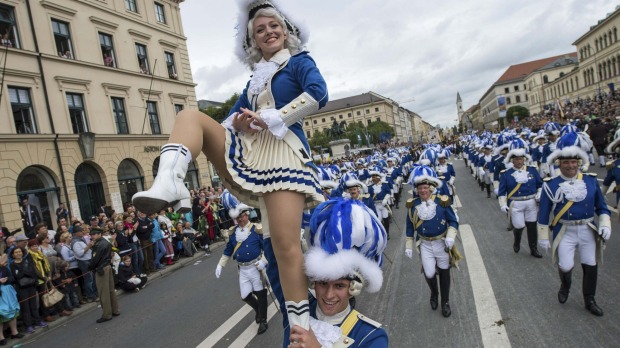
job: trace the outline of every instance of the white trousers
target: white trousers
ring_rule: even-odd
[[[242,299],[248,296],[252,291],[256,291],[263,290],[263,285],[260,273],[254,265],[250,265],[246,266],[239,266],[239,278],[240,294]]]
[[[420,247],[421,260],[426,278],[430,279],[430,278],[434,277],[436,271],[436,267],[443,269],[449,269],[450,266],[449,261],[449,254],[445,250],[446,246],[444,240],[440,239],[441,240],[428,241],[422,240]]]
[[[515,229],[520,229],[525,227],[525,222],[533,222],[537,221],[537,208],[536,203],[534,198],[528,200],[522,201],[512,201],[511,207],[510,211],[512,224]]]
[[[489,170],[485,170],[484,179],[485,184],[492,184],[493,180],[492,174]]]
[[[563,272],[567,272],[574,268],[574,261],[575,251],[579,249],[580,262],[587,265],[594,266],[596,265],[596,242],[595,233],[592,229],[585,225],[576,225],[574,226],[567,226],[563,236],[558,245],[557,251],[558,255],[559,267]]]
[[[377,212],[378,217],[382,219],[387,218],[389,217],[389,213],[386,207],[381,203],[375,203],[375,207]]]

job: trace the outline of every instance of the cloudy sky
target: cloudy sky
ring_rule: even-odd
[[[307,48],[327,81],[331,100],[372,91],[401,103],[433,125],[450,126],[456,121],[456,92],[460,92],[465,109],[477,103],[484,93],[510,65],[576,51],[572,43],[620,4],[604,0],[523,0],[511,2],[492,0],[449,0],[440,2],[416,0],[313,0],[281,1],[284,10],[310,29],[310,38]],[[251,72],[234,56],[235,27],[238,9],[236,0],[186,0],[181,6],[181,11],[198,98],[221,101],[242,90]]]

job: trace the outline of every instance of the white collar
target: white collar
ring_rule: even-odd
[[[340,325],[346,317],[350,312],[351,310],[350,305],[347,305],[346,309],[344,311],[337,313],[336,314],[332,316],[328,316],[324,314],[321,310],[317,302],[316,311],[317,319],[322,321],[327,322],[333,325]],[[320,301],[318,298],[316,302]]]
[[[274,62],[279,65],[281,65],[287,61],[291,56],[290,51],[286,48],[284,48],[273,55],[269,60],[269,62]],[[263,57],[259,62],[268,62]]]

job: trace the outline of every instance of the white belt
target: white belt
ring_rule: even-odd
[[[594,218],[592,217],[590,218],[578,220],[564,220],[560,219],[559,222],[560,223],[564,225],[585,225],[593,221]]]
[[[516,197],[514,196],[509,199],[517,201],[522,201],[526,200],[533,199],[535,198],[536,194],[531,194],[533,195],[523,196],[518,196]]]

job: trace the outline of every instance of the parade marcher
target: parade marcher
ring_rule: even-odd
[[[531,157],[527,153],[523,139],[516,139],[511,142],[510,149],[504,162],[507,166],[510,162],[513,167],[502,171],[500,178],[500,183],[498,191],[498,197],[500,209],[505,213],[509,213],[509,219],[514,227],[513,231],[514,237],[513,249],[516,254],[520,251],[521,237],[524,228],[527,228],[528,243],[531,255],[537,258],[543,258],[537,248],[537,232],[536,228],[537,208],[536,203],[540,196],[540,191],[542,187],[542,180],[536,168],[525,164],[526,160],[531,161]]]
[[[604,197],[612,183],[615,183],[614,191],[615,201],[616,207],[620,201],[620,158],[617,159],[613,160],[606,163],[607,174],[603,182],[603,188],[602,190]],[[608,145],[605,149],[605,153],[610,154],[615,154],[620,153],[620,138],[617,138]]]
[[[448,157],[448,151],[444,150],[438,154],[438,163],[436,167],[436,172],[438,176],[443,176],[448,185],[448,189],[452,198],[455,191],[454,184],[456,173],[454,169],[453,164],[447,161]]]
[[[93,247],[92,257],[89,264],[88,270],[95,273],[95,278],[100,304],[103,311],[102,317],[96,320],[97,323],[102,323],[111,320],[113,316],[120,315],[116,296],[113,272],[111,263],[112,259],[112,244],[106,239],[102,237],[103,230],[99,228],[91,228],[90,234],[95,243]]]
[[[368,187],[368,191],[374,203],[377,215],[381,220],[389,238],[390,212],[388,208],[391,196],[391,189],[388,183],[382,181],[382,175],[377,167],[369,171],[371,178],[371,183]]]
[[[259,325],[257,335],[263,334],[268,329],[267,316],[267,290],[264,286],[262,272],[267,265],[267,261],[263,256],[263,239],[261,227],[250,222],[249,219],[249,213],[253,208],[243,204],[239,204],[235,209],[230,212],[231,218],[237,219],[238,226],[232,227],[226,247],[220,260],[216,268],[215,274],[217,278],[220,278],[223,267],[225,267],[228,261],[231,257],[238,263],[240,292],[242,300],[253,308],[256,314],[254,319]]]
[[[303,255],[299,245],[303,210],[311,208],[324,200],[316,176],[316,168],[310,156],[310,148],[303,129],[303,118],[317,111],[328,102],[327,85],[314,61],[304,49],[308,39],[308,31],[301,31],[294,21],[268,0],[240,3],[240,14],[237,25],[238,57],[254,71],[252,77],[222,126],[197,110],[186,109],[178,114],[168,144],[162,146],[158,174],[152,186],[148,191],[135,194],[132,200],[138,210],[152,212],[173,204],[177,210],[190,208],[189,192],[183,183],[189,162],[203,151],[215,167],[224,185],[241,201],[256,206],[269,217],[269,231],[273,239],[274,254],[279,260],[279,274],[287,304],[289,321],[308,329],[309,320],[306,279],[303,273]]]
[[[511,138],[508,134],[503,133],[498,136],[497,141],[497,146],[494,150],[495,160],[493,175],[493,179],[494,193],[498,196],[499,185],[500,177],[500,173],[507,167],[504,163],[505,157],[509,150]]]
[[[495,163],[491,154],[492,145],[485,145],[483,148],[483,156],[481,157],[479,162],[481,170],[480,174],[482,177],[482,181],[487,192],[487,198],[491,198],[491,186],[493,182],[494,165]]]
[[[452,208],[448,197],[433,194],[435,188],[442,185],[435,172],[430,167],[423,165],[414,169],[413,176],[410,180],[418,194],[418,198],[408,200],[407,205],[408,216],[406,222],[406,236],[405,253],[407,257],[412,258],[414,246],[418,249],[423,268],[425,279],[431,291],[430,303],[433,310],[437,309],[439,292],[441,294],[441,301],[442,315],[447,318],[452,314],[449,302],[450,282],[450,271],[451,263],[458,262],[458,253],[453,249],[456,235],[458,230],[458,219]],[[439,276],[439,290],[437,284],[437,272]]]
[[[383,280],[381,267],[383,251],[387,245],[386,233],[377,217],[361,202],[351,199],[326,201],[317,207],[311,219],[311,247],[305,256],[305,269],[313,290],[311,298],[311,330],[305,330],[296,325],[291,328],[290,348],[346,347],[361,348],[388,348],[388,336],[381,324],[361,314],[350,306],[349,301],[352,296],[358,296],[363,289],[370,293],[375,293],[380,290]]]
[[[343,182],[346,192],[342,197],[361,201],[365,205],[377,216],[376,208],[374,203],[368,192],[367,186],[354,175],[349,174],[341,178],[341,182]]]
[[[579,250],[579,257],[583,271],[583,294],[586,309],[594,315],[602,317],[603,311],[597,304],[595,300],[598,272],[598,264],[602,257],[602,243],[610,239],[611,233],[610,213],[595,174],[579,172],[580,161],[588,162],[588,156],[577,133],[568,133],[559,139],[557,149],[549,156],[548,163],[559,162],[560,175],[544,182],[538,219],[538,233],[539,243],[542,248],[552,250],[552,262],[557,262],[561,285],[558,295],[559,302],[563,304],[567,301],[572,281],[572,271],[574,267],[575,251]],[[595,213],[598,217],[598,227],[594,223]]]
[[[396,167],[397,161],[395,158],[391,157],[387,159],[386,176],[390,177],[392,181],[392,192],[394,199],[394,206],[397,210],[399,208],[400,198],[400,187],[402,183],[402,173],[399,167],[397,165]]]
[[[543,154],[545,146],[547,140],[543,130],[541,130],[540,134],[533,138],[533,142],[535,143],[532,147],[531,153],[532,161],[536,163],[539,173],[540,177],[545,177],[545,171],[544,167],[546,164],[543,160]]]
[[[356,164],[357,168],[355,172],[360,180],[364,182],[369,179],[370,179],[370,175],[368,171],[365,166],[365,162],[361,159],[357,159]]]
[[[543,146],[543,154],[541,160],[543,167],[545,175],[541,176],[543,177],[547,176],[552,177],[556,176],[554,164],[549,164],[548,159],[549,155],[556,149],[558,137],[560,133],[561,127],[557,122],[547,122],[543,127],[548,139],[547,143]]]

